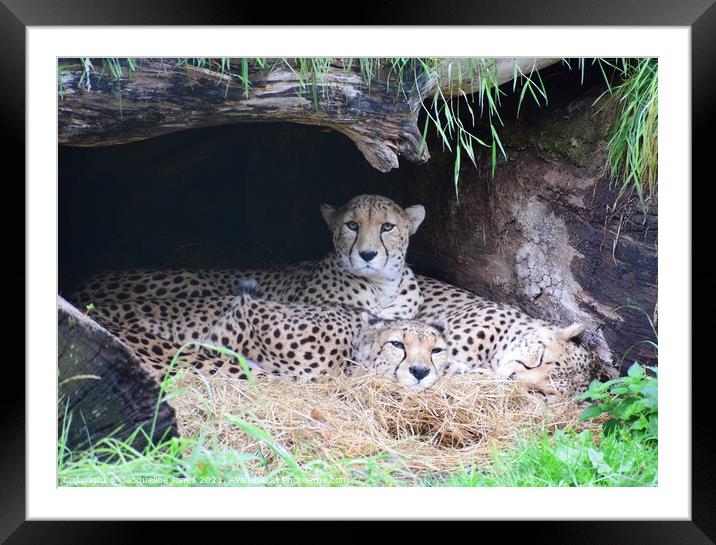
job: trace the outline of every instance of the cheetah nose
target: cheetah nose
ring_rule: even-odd
[[[359,254],[362,259],[367,262],[369,262],[377,255],[377,251],[360,251]]]
[[[409,367],[410,372],[418,381],[426,377],[431,371],[425,366],[419,365]]]

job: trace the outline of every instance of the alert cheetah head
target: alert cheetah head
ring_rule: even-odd
[[[576,323],[567,327],[561,328],[545,325],[538,325],[522,334],[504,350],[492,364],[493,369],[502,377],[524,381],[532,391],[539,393],[549,399],[556,395],[576,395],[587,388],[595,373],[595,360],[587,349],[576,342],[577,337],[584,331],[584,325]]]
[[[388,198],[377,195],[360,195],[352,199],[343,206],[337,209],[326,204],[321,205],[321,213],[332,234],[335,252],[343,269],[356,275],[377,281],[393,280],[402,272],[410,236],[415,233],[425,216],[425,208],[421,205],[414,205],[404,209]]]
[[[355,356],[358,362],[368,368],[393,377],[406,387],[419,390],[432,386],[442,373],[447,360],[447,344],[442,333],[446,326],[442,323],[428,324],[410,320],[401,320],[393,321],[380,319],[367,312],[363,312],[361,316],[364,326],[358,341]]]

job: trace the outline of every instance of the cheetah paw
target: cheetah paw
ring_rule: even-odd
[[[463,374],[469,372],[469,368],[466,364],[462,363],[451,363],[444,374],[452,375]]]

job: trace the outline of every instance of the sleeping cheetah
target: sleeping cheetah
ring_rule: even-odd
[[[446,358],[446,343],[438,322],[435,326],[408,320],[387,321],[355,308],[344,305],[285,303],[260,299],[243,289],[238,296],[189,299],[161,299],[98,304],[91,315],[129,345],[157,376],[162,376],[178,346],[187,342],[215,345],[239,353],[265,373],[306,379],[343,370],[354,371],[352,366],[359,365],[394,377],[405,386],[421,389],[432,385],[442,373]],[[210,374],[227,373],[245,379],[244,370],[234,356],[208,352],[200,348],[189,353],[196,368]]]
[[[354,198],[342,207],[337,209],[325,204],[321,206],[321,213],[331,232],[334,246],[333,252],[317,262],[305,262],[279,269],[263,270],[188,270],[109,272],[91,279],[70,299],[82,308],[89,303],[96,305],[113,300],[118,302],[149,298],[182,298],[224,296],[236,294],[241,279],[253,278],[260,284],[262,297],[279,302],[312,304],[337,303],[360,308],[386,319],[409,319],[414,317],[422,302],[416,278],[404,261],[410,236],[415,233],[425,216],[424,206],[416,205],[403,209],[390,199],[375,195],[362,195]]]
[[[446,321],[445,337],[448,343],[448,360],[447,373],[473,372],[483,369],[490,369],[503,377],[525,381],[532,390],[550,398],[555,395],[575,395],[586,389],[596,374],[596,361],[586,348],[577,343],[577,339],[584,329],[584,325],[576,324],[561,328],[541,320],[532,318],[513,307],[492,302],[469,292],[430,278],[419,276],[420,287],[424,297],[424,305],[418,315],[417,320],[428,321],[440,318]]]

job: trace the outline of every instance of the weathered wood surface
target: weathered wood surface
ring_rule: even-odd
[[[306,86],[294,69],[282,62],[276,62],[270,71],[253,69],[249,72],[250,90],[247,98],[244,88],[236,78],[195,66],[177,66],[178,59],[147,59],[138,60],[136,69],[117,81],[108,74],[90,74],[88,85],[79,59],[59,59],[59,77],[64,94],[58,105],[58,140],[60,144],[79,146],[99,146],[127,143],[185,129],[241,122],[284,121],[327,127],[349,136],[373,167],[383,172],[398,168],[399,156],[417,164],[430,158],[427,146],[421,146],[421,132],[416,123],[422,100],[436,93],[438,78],[419,78],[419,82],[407,97],[397,95],[395,83],[389,89],[380,75],[367,89],[357,68],[348,70],[338,63],[322,78]],[[457,93],[459,81],[468,82],[476,64],[465,59],[444,60],[437,70],[443,93]],[[504,83],[513,79],[515,63],[525,73],[553,64],[558,59],[507,58],[497,60],[494,69],[497,82]],[[239,59],[234,59],[232,66],[240,65]]]
[[[80,312],[60,296],[58,299],[58,428],[61,432],[66,415],[72,415],[66,444],[72,450],[85,448],[115,431],[114,437],[124,439],[141,425],[149,436],[159,393],[159,385],[141,366],[124,344],[88,316]],[[174,409],[168,403],[161,403],[155,425],[153,439],[177,435]],[[135,448],[142,448],[146,442],[140,434],[134,444]]]

